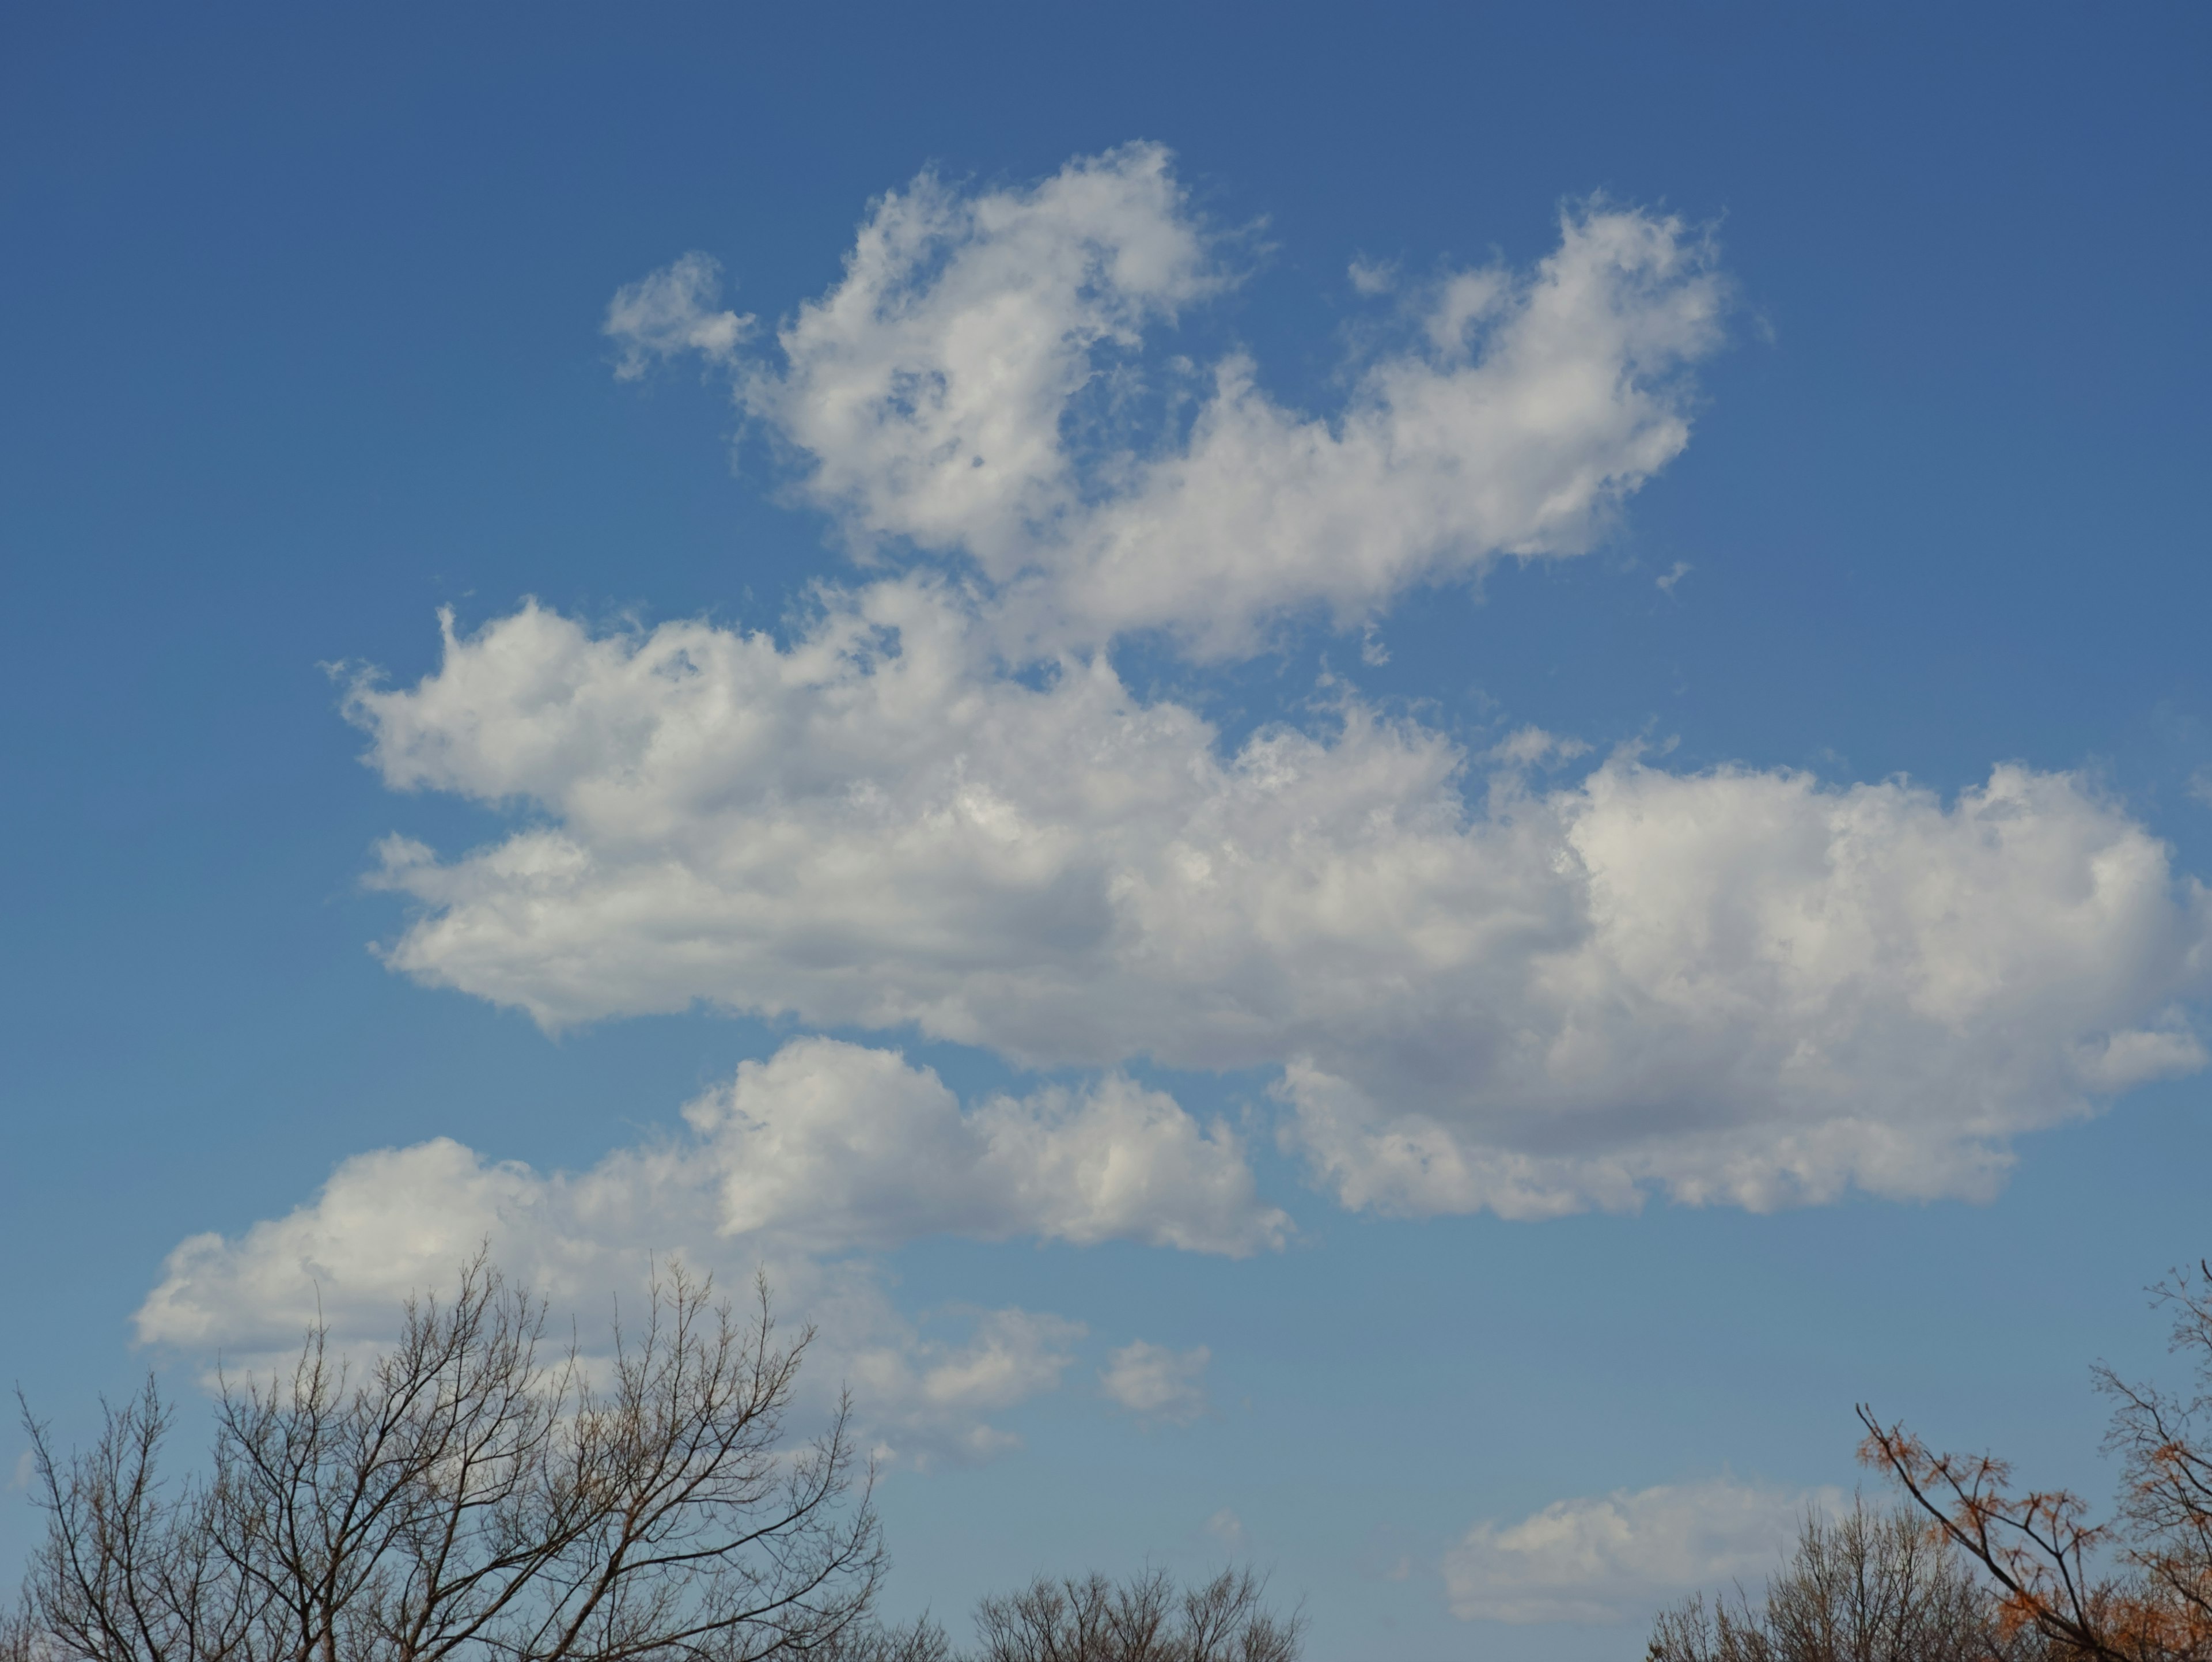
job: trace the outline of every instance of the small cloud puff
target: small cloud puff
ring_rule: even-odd
[[[1486,752],[1488,759],[1526,769],[1553,761],[1567,762],[1589,753],[1591,746],[1581,740],[1555,734],[1531,725],[1515,731]]]
[[[1348,278],[1355,291],[1364,296],[1373,297],[1388,292],[1395,286],[1397,277],[1396,262],[1370,260],[1362,257],[1352,261],[1347,271]]]
[[[712,309],[719,293],[720,267],[710,256],[692,252],[644,279],[620,289],[610,306],[602,332],[623,348],[615,373],[623,380],[638,379],[654,360],[695,351],[716,362],[731,362],[739,343],[752,331],[753,317]]]
[[[1180,1353],[1140,1340],[1114,1351],[1100,1377],[1102,1393],[1124,1409],[1147,1418],[1188,1425],[1203,1415],[1208,1405],[1203,1379],[1210,1361],[1210,1350],[1202,1345]]]

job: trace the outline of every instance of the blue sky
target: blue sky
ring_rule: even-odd
[[[1854,1400],[2100,1492],[2089,1360],[2156,1368],[2162,1339],[2140,1288],[2202,1252],[2212,709],[2203,650],[2208,22],[2190,8],[1710,6],[525,10],[17,15],[0,57],[7,892],[1,1361],[66,1436],[149,1365],[188,1390],[211,1358],[281,1348],[316,1291],[354,1336],[477,1234],[588,1315],[664,1251],[775,1272],[884,1447],[893,1609],[950,1611],[1033,1571],[1255,1560],[1312,1612],[1316,1657],[1635,1657],[1652,1600],[1756,1568],[1794,1510],[1853,1483]],[[0,1510],[0,1558],[32,1538],[21,1504]]]

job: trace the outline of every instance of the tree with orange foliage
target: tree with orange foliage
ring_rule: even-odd
[[[2212,1662],[2212,1263],[2201,1262],[2195,1274],[2181,1270],[2153,1293],[2174,1314],[2171,1351],[2191,1359],[2195,1389],[2185,1397],[2128,1382],[2101,1364],[2095,1371],[2096,1387],[2117,1404],[2105,1447],[2124,1463],[2121,1498],[2110,1519],[2094,1523],[2081,1498],[2063,1490],[2014,1490],[2008,1462],[1934,1452],[1899,1424],[1885,1426],[1863,1404],[1857,1411],[1869,1433],[1860,1457],[1895,1480],[1956,1547],[1979,1563],[2002,1592],[2003,1619],[2015,1630],[2033,1628],[2060,1651],[2099,1662]]]

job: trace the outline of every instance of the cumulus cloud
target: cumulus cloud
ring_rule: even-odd
[[[179,1245],[136,1319],[141,1339],[254,1362],[283,1355],[312,1320],[325,1320],[342,1345],[386,1336],[402,1299],[445,1281],[485,1242],[508,1274],[586,1321],[645,1287],[656,1254],[741,1276],[765,1265],[784,1304],[824,1330],[820,1373],[848,1379],[876,1434],[919,1449],[989,1452],[1004,1437],[976,1417],[1055,1385],[1079,1327],[1048,1314],[1008,1310],[976,1314],[964,1345],[928,1338],[893,1312],[869,1266],[825,1256],[942,1233],[1094,1242],[1115,1237],[1232,1254],[1280,1244],[1287,1221],[1255,1201],[1250,1172],[1224,1128],[1201,1129],[1170,1099],[1111,1075],[1088,1090],[994,1099],[965,1114],[933,1073],[884,1051],[815,1038],[794,1041],[685,1109],[692,1133],[615,1152],[583,1173],[540,1173],[520,1163],[490,1161],[450,1139],[361,1154],[343,1162],[313,1202],[231,1239],[204,1233]]]
[[[283,1364],[310,1324],[322,1322],[342,1354],[367,1355],[392,1339],[401,1300],[448,1286],[458,1265],[485,1245],[507,1274],[576,1321],[588,1351],[618,1308],[639,1308],[657,1263],[673,1259],[717,1275],[726,1290],[757,1269],[769,1276],[781,1311],[818,1330],[802,1380],[817,1409],[846,1384],[878,1464],[918,1466],[993,1455],[1018,1440],[986,1417],[1056,1385],[1080,1326],[1051,1315],[1014,1309],[967,1313],[965,1338],[926,1329],[895,1309],[876,1267],[863,1260],[826,1262],[754,1239],[734,1243],[719,1235],[694,1184],[655,1184],[650,1160],[617,1159],[580,1177],[539,1174],[515,1162],[492,1162],[447,1139],[361,1154],[344,1161],[313,1201],[229,1240],[212,1233],[188,1239],[169,1255],[163,1278],[135,1317],[139,1339],[220,1359],[231,1370],[258,1371]]]
[[[1147,329],[1229,283],[1215,241],[1192,215],[1159,146],[1137,145],[1078,161],[1036,187],[964,193],[928,174],[878,200],[847,258],[842,281],[777,332],[781,365],[754,362],[739,384],[742,403],[806,460],[808,491],[864,544],[895,537],[937,551],[965,551],[1000,577],[1030,565],[1038,536],[1075,509],[1079,481],[1066,428],[1073,403],[1104,367],[1099,356],[1134,352]]]
[[[1102,1392],[1120,1407],[1146,1417],[1188,1425],[1201,1416],[1208,1405],[1203,1379],[1210,1360],[1210,1350],[1203,1345],[1181,1353],[1139,1340],[1115,1351],[1100,1376]]]
[[[696,351],[714,362],[728,362],[755,324],[752,316],[711,309],[718,301],[720,275],[719,261],[696,252],[683,256],[669,266],[619,290],[611,304],[602,332],[623,348],[616,370],[619,379],[637,380],[655,360]]]
[[[1020,1065],[1098,1068],[1091,1081],[967,1104],[894,1051],[800,1038],[686,1107],[684,1126],[573,1173],[544,1173],[443,1141],[357,1155],[293,1214],[179,1245],[137,1318],[143,1338],[248,1361],[283,1354],[319,1310],[345,1344],[381,1337],[398,1298],[439,1282],[479,1245],[566,1309],[637,1295],[658,1253],[738,1276],[765,1265],[786,1304],[822,1328],[815,1382],[848,1379],[886,1460],[981,1457],[1010,1440],[991,1417],[1059,1381],[1081,1327],[1036,1311],[958,1312],[951,1332],[899,1313],[872,1254],[929,1233],[1246,1253],[1281,1246],[1290,1221],[1261,1200],[1240,1138],[1127,1077],[1124,1064],[1270,1071],[1280,1141],[1348,1207],[1530,1217],[1673,1199],[1765,1208],[1838,1196],[1988,1196],[2020,1135],[2206,1062],[2191,1012],[2212,970],[2212,900],[2142,826],[2075,776],[2007,765],[1948,800],[1903,780],[1835,786],[1790,770],[1668,770],[1528,728],[1479,753],[1331,683],[1322,704],[1230,746],[1194,707],[1132,694],[1109,655],[1116,636],[1155,629],[1195,661],[1252,652],[1295,615],[1326,615],[1382,663],[1381,613],[1411,586],[1468,575],[1495,557],[1576,554],[1688,440],[1689,369],[1717,344],[1728,292],[1706,243],[1676,219],[1596,202],[1570,208],[1544,260],[1412,279],[1364,265],[1352,281],[1385,311],[1324,415],[1285,407],[1237,353],[1200,367],[1154,350],[1185,314],[1237,282],[1237,244],[1194,212],[1163,149],[1139,144],[1075,162],[1035,186],[967,191],[927,175],[873,204],[838,282],[762,342],[697,254],[619,292],[605,322],[624,377],[679,355],[717,365],[871,578],[814,590],[782,636],[696,621],[599,631],[532,603],[466,634],[447,615],[441,665],[410,687],[356,679],[346,703],[388,786],[460,795],[515,816],[506,834],[456,854],[392,837],[374,880],[411,904],[391,966],[562,1026],[694,1006],[981,1046]],[[1448,1564],[1455,1609],[1508,1620],[1583,1618],[1763,1555],[1804,1501],[1727,1482],[1579,1501],[1470,1533]],[[1131,1413],[1185,1422],[1204,1410],[1206,1354],[1133,1342],[1113,1354],[1100,1387]]]
[[[1515,1524],[1480,1523],[1445,1555],[1443,1566],[1449,1607],[1460,1617],[1512,1622],[1613,1622],[1643,1618],[1657,1604],[1700,1587],[1761,1578],[1774,1566],[1808,1513],[1837,1513],[1849,1499],[1834,1487],[1796,1491],[1747,1484],[1724,1476],[1706,1482],[1557,1501]]]
[[[938,1233],[995,1239],[1020,1235],[1086,1245],[1113,1239],[1237,1256],[1281,1245],[1290,1223],[1283,1212],[1261,1204],[1238,1140],[1226,1125],[1201,1126],[1170,1097],[1111,1074],[1080,1092],[1050,1087],[1021,1099],[997,1095],[966,1114],[932,1070],[908,1066],[897,1054],[817,1038],[790,1042],[770,1062],[742,1063],[732,1083],[692,1103],[684,1112],[708,1144],[696,1165],[717,1173],[722,1233],[771,1231],[820,1250],[888,1245]]]
[[[396,969],[528,1011],[547,1026],[704,1003],[829,1025],[921,1031],[1032,1063],[1278,1068],[1289,1137],[1346,1203],[1412,1213],[1489,1208],[1515,1217],[1636,1204],[1645,1191],[1761,1208],[1831,1198],[1850,1184],[1896,1197],[1990,1194],[2015,1135],[2089,1111],[2118,1091],[2203,1065],[2185,1004],[2204,990],[2212,901],[2142,827],[2075,776],[2006,765],[1948,801],[1899,780],[1832,788],[1802,773],[1730,768],[1677,775],[1622,754],[1548,788],[1531,770],[1572,758],[1576,746],[1524,732],[1475,763],[1441,734],[1344,699],[1320,729],[1265,728],[1230,754],[1194,709],[1132,697],[1103,655],[1062,654],[1042,679],[1006,675],[971,598],[916,575],[835,594],[788,643],[693,621],[602,634],[532,605],[465,636],[447,625],[442,665],[412,688],[356,687],[349,705],[388,782],[531,808],[522,830],[455,860],[395,841],[379,879],[422,908],[387,954]],[[999,1136],[987,1114],[961,1135],[974,1159]],[[1091,1123],[1153,1123],[1101,1098]]]
[[[893,545],[969,558],[1000,592],[1001,620],[1018,642],[1095,643],[1124,630],[1163,629],[1206,657],[1246,652],[1282,614],[1317,606],[1356,625],[1412,584],[1462,575],[1499,555],[1573,555],[1592,545],[1616,504],[1680,452],[1688,437],[1686,368],[1717,344],[1726,294],[1706,243],[1675,219],[1591,202],[1563,215],[1559,248],[1528,272],[1492,268],[1449,274],[1415,299],[1402,342],[1355,365],[1343,406],[1323,417],[1284,406],[1262,388],[1255,362],[1234,352],[1203,369],[1150,363],[1145,348],[1164,325],[1237,279],[1226,240],[1193,210],[1162,147],[1139,143],[1079,161],[1032,187],[963,192],[929,174],[873,204],[836,285],[779,329],[774,354],[737,351],[747,320],[714,311],[698,255],[623,291],[608,327],[634,345],[623,369],[693,342],[713,361],[735,364],[740,405],[801,460],[804,490],[864,554]],[[1380,268],[1354,266],[1355,286],[1380,293]]]

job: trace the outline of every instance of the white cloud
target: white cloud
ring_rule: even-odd
[[[1333,733],[1265,729],[1229,756],[1192,709],[1133,698],[1102,657],[1062,656],[1042,682],[1006,676],[969,601],[912,575],[825,598],[819,617],[787,644],[695,622],[604,636],[533,606],[447,644],[442,667],[412,689],[357,688],[350,703],[386,780],[534,810],[511,837],[453,861],[395,842],[380,880],[422,908],[388,955],[406,973],[527,1010],[548,1026],[705,1003],[830,1025],[921,1031],[1031,1063],[1280,1068],[1292,1140],[1349,1204],[1417,1212],[1489,1207],[1516,1217],[1636,1203],[1645,1191],[1761,1208],[1830,1198],[1850,1184],[1891,1196],[1986,1196],[2002,1178],[2013,1135],[2087,1112],[2116,1092],[2203,1065],[2184,1005],[2204,991],[2212,902],[2141,826],[2071,776],[2006,766],[1949,802],[1901,781],[1830,788],[1804,774],[1731,768],[1677,775],[1617,755],[1577,782],[1540,789],[1527,770],[1577,748],[1532,731],[1492,752],[1483,775],[1441,734],[1344,702]],[[1062,1238],[1156,1229],[1061,1190]],[[1152,1123],[1125,1101],[1098,1098],[1084,1125]],[[969,1152],[1000,1145],[987,1112],[954,1140]]]
[[[635,1294],[658,1252],[738,1275],[763,1263],[859,1394],[885,1458],[920,1463],[1004,1446],[988,1416],[1057,1383],[1080,1328],[1039,1312],[977,1312],[949,1339],[896,1313],[865,1251],[936,1233],[1247,1253],[1282,1245],[1289,1221],[1261,1202],[1237,1137],[1112,1070],[1142,1057],[1176,1068],[1274,1069],[1283,1140],[1347,1206],[1533,1217],[1669,1196],[1759,1208],[1831,1199],[1850,1185],[1894,1197],[1990,1194],[2018,1136],[2206,1062],[2190,1010],[2212,970],[2212,901],[2142,827],[2075,776],[2007,765],[1949,801],[1899,780],[1836,788],[1791,771],[1668,772],[1625,753],[1573,777],[1582,744],[1528,728],[1480,755],[1346,694],[1311,730],[1267,728],[1230,752],[1193,709],[1131,696],[1102,647],[1121,631],[1160,628],[1195,659],[1249,652],[1289,615],[1324,610],[1381,661],[1380,612],[1410,586],[1468,575],[1496,557],[1575,554],[1687,442],[1688,368],[1716,345],[1727,294],[1705,245],[1674,220],[1593,202],[1563,216],[1559,248],[1531,271],[1475,270],[1407,287],[1400,338],[1349,367],[1343,406],[1322,417],[1282,407],[1236,354],[1201,371],[1146,358],[1148,344],[1237,275],[1155,146],[1078,161],[1035,188],[963,192],[927,176],[874,204],[838,283],[751,352],[752,319],[720,307],[714,263],[694,254],[617,295],[605,325],[626,377],[676,353],[720,364],[856,554],[921,562],[858,587],[819,589],[785,641],[694,621],[603,634],[534,605],[446,642],[441,667],[407,689],[356,683],[348,705],[386,782],[517,810],[518,829],[455,858],[394,837],[377,881],[415,903],[392,966],[562,1025],[707,1006],[982,1046],[1017,1062],[1109,1069],[1090,1084],[967,1105],[893,1052],[801,1038],[689,1106],[687,1130],[550,1176],[442,1141],[349,1160],[312,1203],[245,1232],[183,1242],[137,1317],[145,1339],[248,1358],[282,1353],[319,1308],[347,1343],[380,1336],[398,1296],[437,1282],[480,1244],[565,1308]],[[1638,1586],[1723,1562],[1766,1501],[1726,1483],[1576,1502],[1471,1536],[1454,1556],[1454,1601],[1474,1614],[1599,1607],[1573,1565],[1603,1561]],[[1101,1385],[1124,1408],[1173,1421],[1203,1410],[1206,1352],[1116,1351]]]
[[[582,1318],[587,1333],[617,1297],[635,1297],[657,1254],[739,1278],[766,1264],[784,1307],[824,1330],[815,1383],[850,1378],[872,1430],[892,1453],[988,1452],[1005,1438],[979,1418],[1055,1385],[1078,1325],[1022,1310],[979,1313],[964,1345],[929,1339],[893,1312],[869,1266],[820,1256],[944,1231],[997,1239],[1019,1233],[1087,1243],[1117,1237],[1229,1253],[1280,1244],[1286,1220],[1254,1201],[1250,1173],[1225,1129],[1202,1130],[1170,1099],[1110,1076],[1086,1092],[994,1099],[965,1116],[934,1074],[883,1051],[817,1038],[797,1040],[685,1110],[694,1133],[614,1152],[583,1174],[542,1174],[515,1162],[492,1162],[449,1139],[357,1155],[343,1163],[313,1201],[232,1239],[204,1234],[180,1244],[136,1318],[141,1339],[254,1362],[282,1355],[319,1313],[342,1344],[370,1343],[387,1335],[401,1299],[444,1282],[484,1242],[514,1277]]]
[[[1532,726],[1513,731],[1487,752],[1482,759],[1523,769],[1555,765],[1572,761],[1589,753],[1592,747],[1582,740],[1563,737]]]
[[[640,282],[621,288],[610,306],[603,332],[624,348],[616,374],[624,380],[639,378],[653,360],[694,350],[719,363],[732,361],[738,344],[752,331],[753,317],[711,309],[719,294],[720,265],[708,255],[692,252]]]
[[[847,259],[843,281],[778,332],[781,371],[756,365],[739,384],[743,405],[809,459],[808,490],[860,539],[902,537],[935,551],[966,550],[1000,576],[1026,564],[1036,535],[1073,507],[1078,483],[1061,428],[1073,403],[1100,371],[1094,353],[1133,351],[1146,328],[1228,284],[1213,240],[1190,214],[1162,148],[1133,145],[1074,162],[1035,188],[963,194],[929,174],[878,200]]]
[[[1087,1333],[1084,1325],[1056,1316],[1014,1309],[974,1312],[968,1339],[958,1344],[915,1336],[911,1324],[890,1314],[885,1303],[867,1344],[849,1349],[842,1373],[876,1441],[872,1452],[879,1465],[901,1462],[925,1469],[944,1458],[980,1460],[1020,1446],[1020,1439],[980,1417],[1016,1407],[1034,1396],[1054,1390],[1073,1358],[1068,1348]]]
[[[1683,368],[1717,345],[1726,295],[1706,246],[1676,220],[1591,202],[1562,216],[1559,247],[1530,272],[1463,271],[1437,282],[1415,307],[1410,340],[1356,365],[1346,405],[1326,418],[1282,407],[1261,388],[1255,364],[1233,353],[1196,376],[1145,368],[1147,334],[1236,280],[1219,237],[1193,212],[1161,147],[1139,143],[1075,161],[1034,188],[963,192],[927,174],[873,204],[837,285],[777,332],[780,362],[749,358],[737,372],[740,405],[804,460],[804,489],[862,553],[891,543],[971,559],[1000,591],[1003,623],[1016,642],[1095,644],[1122,630],[1163,628],[1204,656],[1247,652],[1282,614],[1318,605],[1354,626],[1412,584],[1459,576],[1498,556],[1577,554],[1599,538],[1614,506],[1680,451],[1689,434]],[[619,296],[610,329],[634,344],[623,370],[694,338],[712,360],[732,362],[745,320],[715,312],[696,255]],[[1353,267],[1354,283],[1371,287],[1374,268]]]
[[[935,1233],[998,1239],[1021,1234],[1086,1245],[1113,1239],[1237,1256],[1281,1245],[1289,1225],[1285,1214],[1258,1203],[1252,1173],[1227,1126],[1202,1127],[1169,1097],[1111,1074],[1080,1093],[1052,1087],[1021,1099],[996,1096],[965,1114],[932,1070],[908,1066],[896,1054],[817,1038],[790,1042],[771,1061],[744,1062],[731,1085],[689,1105],[684,1116],[707,1140],[719,1178],[721,1232],[773,1231],[819,1250],[894,1244]]]
[[[992,1408],[1012,1407],[1038,1391],[1054,1389],[1068,1360],[1061,1347],[1085,1334],[1081,1324],[1019,1310],[987,1312],[970,1345],[933,1360],[921,1375],[921,1392],[931,1403]]]
[[[1398,273],[1395,262],[1370,260],[1360,257],[1352,261],[1347,269],[1348,278],[1356,292],[1364,296],[1373,297],[1388,292],[1396,284]]]
[[[1211,1517],[1206,1525],[1206,1531],[1233,1553],[1242,1553],[1249,1543],[1246,1526],[1234,1509],[1224,1507]]]
[[[1103,1393],[1121,1408],[1149,1418],[1188,1425],[1202,1415],[1208,1406],[1203,1376],[1210,1361],[1210,1350],[1203,1345],[1181,1353],[1139,1340],[1115,1350],[1100,1377]]]
[[[1832,1488],[1794,1491],[1745,1484],[1724,1476],[1706,1482],[1557,1501],[1511,1525],[1480,1523],[1446,1555],[1443,1566],[1449,1607],[1458,1617],[1520,1623],[1555,1622],[1609,1622],[1641,1619],[1664,1601],[1735,1580],[1759,1580],[1776,1565],[1808,1513],[1836,1513],[1848,1504],[1843,1491]]]

